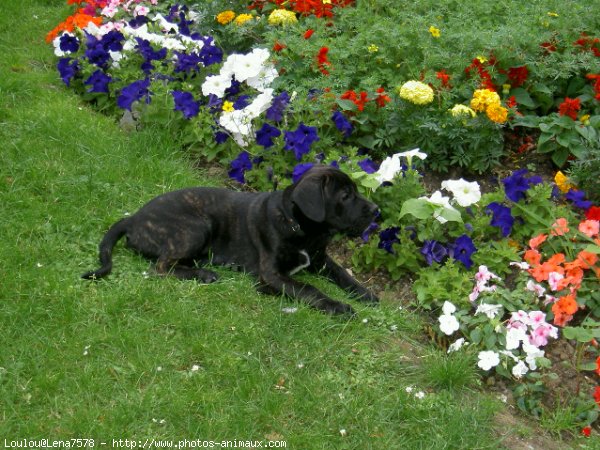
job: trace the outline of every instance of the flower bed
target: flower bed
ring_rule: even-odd
[[[353,1],[270,1],[238,2],[240,10],[220,10],[216,2],[207,2],[205,11],[195,11],[182,4],[168,4],[154,0],[68,0],[78,9],[47,35],[58,59],[57,68],[62,81],[99,109],[126,118],[139,126],[158,125],[170,130],[179,144],[228,166],[231,179],[262,189],[292,183],[315,163],[332,164],[351,174],[363,192],[381,206],[380,218],[364,233],[362,244],[350,243],[356,270],[385,269],[392,279],[415,273],[416,306],[432,311],[434,327],[449,351],[474,351],[482,372],[498,374],[514,381],[518,405],[539,416],[545,380],[553,371],[544,349],[552,341],[565,338],[577,342],[576,368],[600,377],[600,355],[596,338],[600,338],[599,233],[600,208],[592,203],[598,199],[600,108],[600,39],[584,34],[570,44],[559,36],[528,49],[527,64],[500,47],[496,53],[482,48],[463,62],[454,57],[439,67],[446,30],[437,24],[419,30],[436,56],[434,63],[414,61],[406,65],[403,46],[386,46],[386,27],[374,28],[368,35],[368,44],[354,36],[351,29],[370,6],[355,6]],[[478,183],[461,179],[446,179],[437,191],[427,194],[419,170],[445,170],[455,165],[467,173],[487,173],[507,156],[504,135],[509,129],[518,134],[533,128],[539,136],[536,146],[527,134],[521,151],[536,147],[558,166],[570,169],[570,178],[558,171],[554,183],[546,183],[523,168],[501,179],[495,188],[483,194]],[[578,426],[586,427],[597,421],[600,404],[600,385],[592,392],[584,392],[575,400]],[[539,67],[552,61],[571,62],[571,75],[554,82]],[[363,65],[354,66],[351,59],[360,50],[369,56],[369,73]]]

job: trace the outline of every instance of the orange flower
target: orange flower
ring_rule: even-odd
[[[577,261],[581,261],[582,267],[586,269],[588,269],[595,265],[598,261],[598,257],[596,254],[583,250],[578,253],[577,257]]]
[[[545,242],[548,236],[549,235],[543,234],[538,234],[540,235],[534,237],[529,240],[529,244],[530,248],[535,250],[538,246]]]
[[[559,298],[559,300],[552,305],[552,310],[555,315],[559,314],[572,315],[578,310],[578,305],[575,298],[575,294],[570,294]]]
[[[89,23],[93,23],[99,27],[102,23],[102,17],[96,17],[83,13],[83,9],[81,9],[61,23],[47,34],[45,39],[47,43],[51,42],[57,37],[60,32],[65,31],[72,32],[76,28],[84,29]]]
[[[539,265],[541,261],[541,255],[537,250],[533,249],[529,250],[527,250],[524,255],[524,259],[530,266],[534,267]]]
[[[600,222],[597,220],[587,220],[580,223],[578,228],[580,232],[586,235],[591,238],[598,234],[600,230]]]
[[[558,253],[554,255],[546,262],[549,264],[557,266],[565,262],[565,255],[562,253]]]
[[[561,236],[569,232],[568,223],[566,219],[564,218],[560,218],[556,220],[556,221],[552,226],[553,230],[552,228],[551,234],[554,236]]]
[[[565,314],[559,311],[558,312],[554,312],[555,316],[553,321],[554,325],[562,327],[563,327],[574,317],[571,315]]]

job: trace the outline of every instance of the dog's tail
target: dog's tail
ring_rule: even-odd
[[[125,218],[112,225],[103,238],[99,246],[99,258],[101,266],[99,269],[82,274],[83,279],[95,280],[103,277],[109,274],[112,268],[112,252],[115,245],[127,231],[127,226],[128,218]]]

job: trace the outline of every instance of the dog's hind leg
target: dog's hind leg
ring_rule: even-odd
[[[157,273],[163,275],[171,275],[184,280],[197,280],[204,283],[211,283],[218,280],[218,275],[214,272],[210,270],[202,268],[196,268],[184,266],[178,263],[179,259],[166,256],[162,256],[157,259],[155,267]]]

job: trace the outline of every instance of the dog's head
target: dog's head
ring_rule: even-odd
[[[307,219],[316,223],[325,225],[331,230],[344,233],[351,236],[359,236],[373,220],[378,208],[375,204],[369,201],[358,193],[355,183],[343,172],[331,166],[317,165],[308,170],[297,183],[291,187],[291,201]]]

